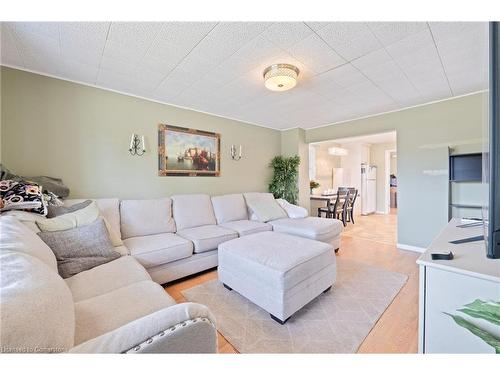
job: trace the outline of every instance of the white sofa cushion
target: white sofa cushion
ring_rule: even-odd
[[[185,229],[177,232],[178,235],[192,241],[194,245],[194,252],[199,253],[217,249],[218,245],[221,243],[238,237],[237,232],[217,225],[207,225],[198,227]]]
[[[28,254],[40,260],[50,268],[53,272],[57,273],[57,261],[54,254],[50,248],[35,232],[31,230],[24,224],[14,217],[1,215],[0,218],[0,235],[1,233],[0,248],[0,252],[10,251]]]
[[[248,219],[247,209],[246,205],[245,200],[242,194],[231,194],[229,195],[215,196],[211,198],[212,203],[217,222],[219,224],[233,221],[246,220]]]
[[[276,201],[274,197],[271,193],[245,193],[244,195],[246,203],[251,213],[249,216],[252,218],[252,214],[255,214],[259,222],[267,222],[269,221],[288,217],[286,213],[280,205]]]
[[[190,228],[207,225],[215,225],[216,221],[210,197],[204,194],[191,194],[189,195],[178,195],[172,196],[173,206],[173,214],[177,227],[177,231]]]
[[[173,233],[163,233],[152,235],[128,238],[124,240],[125,244],[131,255],[135,257],[144,267],[151,267],[189,257],[193,254],[193,243]]]
[[[170,297],[160,285],[152,281],[142,281],[115,290],[107,293],[75,303],[75,345],[76,345],[113,330],[134,320],[150,314],[166,307],[174,305],[175,301]]]
[[[71,292],[63,279],[40,259],[22,252],[16,252],[8,250],[3,250],[0,254],[0,288],[1,292],[0,305],[1,317],[0,321],[1,343],[3,351],[18,351],[32,353],[65,351],[71,348],[74,343],[75,322],[74,305]],[[2,231],[2,243],[4,234]]]
[[[138,200],[124,200],[120,202],[121,225],[122,235],[124,239],[132,237],[152,235],[162,233],[172,233],[176,231],[175,223],[172,217],[172,202],[170,198],[159,198],[161,199]]]
[[[124,256],[115,260],[77,274],[65,280],[72,293],[75,302],[94,297],[104,294],[128,285],[142,281],[151,280],[151,278],[146,270],[132,256]]]
[[[292,219],[290,218],[275,220],[268,223],[272,225],[274,232],[281,232],[316,240],[327,242],[335,237],[340,236],[343,226],[340,220],[314,217],[307,217],[300,219]]]
[[[267,223],[262,223],[257,221],[245,220],[239,220],[237,221],[233,221],[220,224],[220,226],[236,231],[240,237],[251,234],[266,231],[272,231],[272,226]]]

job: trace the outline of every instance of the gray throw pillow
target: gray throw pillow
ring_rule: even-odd
[[[104,220],[100,218],[88,225],[62,231],[44,232],[38,233],[42,240],[51,248],[55,255],[57,260],[59,274],[65,279],[81,272],[111,261],[120,257],[119,253],[115,251],[111,241]]]
[[[60,206],[48,205],[48,209],[47,218],[51,218],[59,216],[65,214],[77,211],[86,207],[93,202],[91,201],[93,200],[87,200],[82,202],[69,206],[70,207]]]

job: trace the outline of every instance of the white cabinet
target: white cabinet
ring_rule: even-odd
[[[424,353],[495,353],[495,349],[480,338],[458,324],[446,313],[460,316],[481,329],[491,333],[496,337],[500,337],[500,327],[482,319],[473,318],[458,311],[460,309],[476,300],[500,302],[500,260],[494,260],[486,258],[484,243],[480,242],[457,245],[450,244],[448,241],[476,235],[481,233],[481,227],[467,228],[456,228],[460,223],[460,219],[453,219],[417,262],[420,267],[419,333],[419,352]],[[439,253],[446,253],[451,251],[456,255],[453,260],[432,261],[430,254],[434,252]]]

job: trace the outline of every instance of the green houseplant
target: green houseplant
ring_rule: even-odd
[[[311,180],[310,183],[310,191],[311,195],[313,193],[313,189],[316,189],[320,187],[320,185],[317,181]]]
[[[272,159],[270,166],[275,170],[271,181],[269,185],[269,191],[273,194],[275,198],[282,198],[293,204],[297,204],[298,192],[298,168],[300,164],[300,157],[297,155],[291,157],[277,156]]]

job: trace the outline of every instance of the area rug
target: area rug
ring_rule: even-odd
[[[331,291],[322,294],[292,316],[285,325],[281,325],[271,319],[268,313],[234,291],[229,291],[216,279],[181,292],[188,301],[200,303],[209,307],[215,317],[218,331],[241,353],[355,353],[373,327],[406,282],[408,276],[337,257],[337,280]]]

